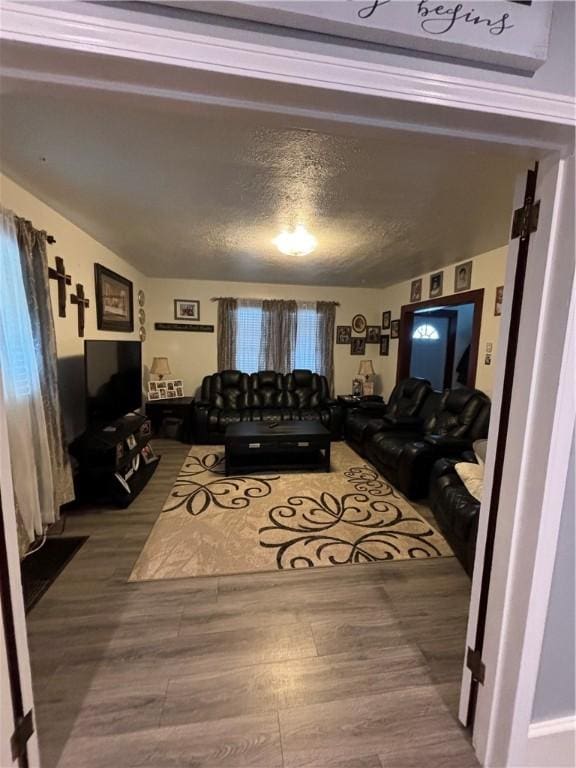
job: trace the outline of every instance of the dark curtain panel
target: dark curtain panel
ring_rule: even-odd
[[[297,302],[293,300],[262,300],[262,324],[260,344],[259,366],[260,370],[272,370],[284,373],[290,372],[293,367],[294,352],[296,341],[297,317]]]
[[[64,440],[63,420],[60,406],[58,382],[56,336],[50,294],[46,245],[46,233],[37,231],[30,222],[19,218],[15,218],[20,255],[23,281],[26,294],[36,356],[49,445],[54,493],[54,513],[58,515],[60,506],[75,498],[69,455]]]
[[[225,370],[234,369],[236,364],[236,320],[237,300],[233,298],[219,298],[218,303],[217,353],[217,365],[219,371]]]
[[[326,376],[331,395],[333,394],[334,388],[334,336],[336,304],[333,302],[318,301],[316,305],[316,309],[318,315],[317,353],[316,357],[319,362],[319,370],[318,372]]]

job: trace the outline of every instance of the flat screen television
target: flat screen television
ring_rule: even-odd
[[[126,341],[86,340],[84,345],[85,359],[86,415],[88,427],[102,424],[116,420],[123,416],[140,408],[142,404],[142,376],[141,341]]]

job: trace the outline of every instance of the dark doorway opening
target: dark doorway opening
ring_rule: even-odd
[[[475,387],[484,290],[475,290],[403,306],[401,312],[397,381],[410,376],[427,378],[437,390],[462,386]]]

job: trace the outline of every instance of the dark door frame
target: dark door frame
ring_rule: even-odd
[[[409,377],[412,346],[412,335],[415,312],[419,310],[437,307],[447,308],[464,304],[474,304],[474,309],[468,375],[466,385],[474,388],[476,380],[476,374],[479,352],[479,346],[483,304],[484,298],[484,289],[479,289],[436,298],[415,304],[408,304],[401,307],[397,371],[397,382]]]

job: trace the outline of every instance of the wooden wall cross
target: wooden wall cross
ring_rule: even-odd
[[[64,262],[62,257],[55,256],[56,268],[48,267],[48,273],[49,279],[56,279],[58,282],[58,299],[59,317],[66,317],[66,286],[71,284],[71,276],[66,274]]]
[[[84,337],[85,311],[89,306],[89,299],[85,298],[83,286],[82,284],[76,284],[76,294],[71,294],[70,299],[72,304],[76,304],[78,308],[78,333],[79,337]]]

